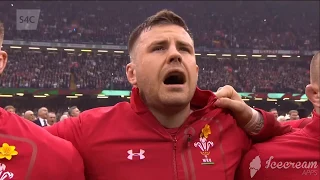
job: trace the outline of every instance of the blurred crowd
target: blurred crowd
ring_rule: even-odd
[[[67,110],[61,108],[61,107],[57,109],[52,108],[55,106],[44,107],[38,108],[40,109],[27,110],[19,109],[19,110],[15,107],[11,105],[8,105],[4,107],[5,110],[11,113],[17,114],[23,118],[25,119],[33,122],[41,127],[50,126],[60,121],[62,121],[70,117],[78,117],[81,112],[77,106],[72,106],[67,108]],[[308,112],[308,110],[302,107],[300,107],[295,110],[291,110],[287,112],[280,114],[280,112],[275,108],[270,109],[269,112],[271,112],[279,122],[287,122],[309,117],[310,118],[312,117],[312,113]]]
[[[0,17],[4,22],[6,29],[5,39],[10,40],[43,41],[83,43],[105,44],[126,45],[130,32],[147,17],[161,9],[169,7],[184,18],[194,36],[196,47],[221,48],[261,49],[312,50],[319,49],[319,16],[315,16],[318,12],[319,2],[308,2],[304,1],[298,2],[281,1],[275,2],[254,2],[250,1],[228,2],[213,2],[208,1],[202,2],[169,2],[116,2],[108,1],[104,2],[98,1],[91,2],[77,1],[65,1],[55,2],[45,1],[41,2],[29,1],[19,1],[15,2],[1,2],[0,13]],[[16,9],[41,9],[39,23],[37,29],[33,31],[16,31]]]
[[[25,119],[33,122],[42,127],[49,126],[50,126],[69,117],[78,117],[81,112],[80,111],[77,106],[73,106],[68,108],[67,111],[63,112],[57,111],[58,112],[53,111],[49,111],[47,107],[42,107],[37,110],[27,110],[23,112],[18,113],[16,108],[12,105],[8,105],[3,108],[8,112],[20,115],[21,117]]]
[[[126,79],[125,66],[129,62],[129,58],[127,54],[106,53],[102,54],[90,53],[74,53],[58,52],[50,53],[46,51],[40,52],[35,51],[13,50],[8,50],[9,58],[8,65],[0,79],[0,84],[2,88],[66,88],[89,89],[103,89],[126,90],[131,90],[131,86]],[[236,60],[232,58],[218,59],[214,57],[202,56],[197,56],[197,62],[199,66],[199,77],[198,86],[203,89],[209,89],[215,92],[218,88],[227,84],[231,85],[239,92],[287,92],[302,93],[309,80],[309,62],[304,60],[271,60],[243,59]]]

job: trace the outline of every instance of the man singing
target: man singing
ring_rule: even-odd
[[[87,180],[130,180],[134,179],[147,180],[174,180],[183,179],[187,180],[206,179],[233,179],[237,167],[243,154],[251,148],[251,141],[241,127],[257,141],[265,140],[281,131],[279,124],[271,113],[251,109],[229,85],[219,91],[220,97],[230,97],[224,95],[229,93],[233,94],[231,99],[218,99],[211,91],[201,90],[196,87],[198,79],[198,67],[196,63],[194,44],[187,26],[182,18],[170,11],[163,10],[148,18],[133,31],[130,37],[128,49],[131,61],[126,68],[127,79],[133,86],[130,103],[122,102],[110,107],[95,108],[81,113],[79,117],[71,118],[46,128],[51,133],[72,142],[79,151],[84,159]],[[219,108],[226,107],[231,110]]]

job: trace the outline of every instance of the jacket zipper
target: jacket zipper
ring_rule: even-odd
[[[188,134],[187,141],[187,152],[186,156],[187,156],[189,160],[189,163],[190,167],[189,165],[190,171],[189,169],[190,175],[191,180],[196,180],[195,170],[194,167],[194,163],[192,159],[192,155],[190,147],[191,145],[192,147],[191,143],[192,139],[192,135],[190,134]]]
[[[176,156],[177,152],[176,153],[177,148],[177,141],[176,136],[172,139],[173,141],[173,161],[174,175],[174,179],[177,180],[178,180],[177,165],[176,158],[177,154]]]
[[[226,180],[228,179],[226,169],[227,165],[226,167],[225,156],[225,154],[222,143],[222,133],[223,129],[222,125],[221,125],[219,120],[216,120],[217,125],[218,123],[219,133],[219,146],[222,157],[223,164],[224,166],[224,170],[225,178]]]

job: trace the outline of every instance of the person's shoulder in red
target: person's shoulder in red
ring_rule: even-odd
[[[301,180],[305,179],[312,180],[318,180],[320,176],[319,166],[320,158],[319,150],[320,146],[319,138],[320,126],[320,116],[313,111],[313,117],[311,122],[302,129],[296,129],[292,132],[281,136],[275,137],[267,142],[255,144],[249,152],[244,157],[240,165],[235,179],[240,180],[250,180],[254,179],[261,180],[265,179],[282,180]]]
[[[82,159],[80,155],[70,142],[54,136],[33,123],[14,114],[5,111],[4,109],[0,108],[0,179],[29,180],[38,180],[42,179],[51,180],[69,180],[71,179],[84,180],[84,168]]]
[[[251,145],[251,141],[242,129],[238,127],[236,122],[229,111],[224,109],[218,108],[212,105],[215,100],[215,95],[209,91],[203,91],[198,88],[191,102],[191,107],[194,111],[179,129],[167,129],[161,125],[148,109],[140,97],[137,89],[133,89],[130,100],[130,103],[122,102],[110,107],[102,107],[96,108],[82,112],[79,117],[73,118],[69,118],[52,126],[45,128],[51,133],[72,142],[84,159],[87,177],[93,179],[101,178],[120,179],[126,179],[135,175],[138,169],[144,168],[148,168],[148,172],[140,176],[141,179],[147,179],[153,176],[158,171],[163,172],[155,179],[170,179],[172,176],[172,170],[170,165],[174,159],[174,164],[179,164],[177,171],[184,172],[181,176],[185,178],[190,178],[193,176],[201,179],[206,177],[207,165],[215,164],[212,170],[218,178],[234,178],[235,171],[243,153],[248,151]],[[258,141],[262,141],[270,136],[271,132],[276,126],[274,116],[270,113],[261,112],[264,119],[264,126],[260,133],[253,137]],[[194,167],[197,171],[183,169],[181,163],[192,156],[195,162]],[[206,126],[206,132],[210,132],[206,138],[200,137]],[[124,174],[117,169],[121,162],[121,169],[126,169],[126,174]],[[174,155],[179,152],[188,151],[188,156],[183,154],[178,156]],[[150,166],[151,162],[158,162],[158,164]],[[166,157],[158,155],[165,152]],[[108,171],[102,168],[95,167],[108,167]],[[140,164],[139,157],[144,158]],[[210,156],[206,155],[209,150]],[[146,157],[142,156],[146,152]],[[211,156],[215,162],[212,162]],[[139,162],[138,165],[133,162]]]
[[[283,125],[289,125],[294,128],[303,128],[312,121],[312,118],[302,118],[304,119],[295,120],[291,120],[280,123]]]

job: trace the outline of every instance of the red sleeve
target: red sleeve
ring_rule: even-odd
[[[248,151],[242,159],[242,160],[238,168],[234,179],[237,180],[259,180],[263,179],[263,170],[264,168],[258,152],[253,146],[250,151]]]
[[[71,142],[78,150],[80,149],[83,135],[82,124],[82,118],[80,113],[80,116],[75,118],[69,118],[65,119],[62,121],[57,123],[52,126],[45,127],[45,129],[51,133],[52,134],[59,137]]]
[[[303,118],[305,119],[295,120],[291,120],[280,123],[284,126],[287,125],[289,125],[294,128],[304,128],[307,124],[311,122],[313,120],[310,118]]]
[[[255,142],[260,142],[265,141],[275,136],[283,135],[292,131],[292,127],[288,125],[283,125],[277,121],[272,113],[267,112],[260,109],[254,109],[256,110],[262,114],[264,122],[264,125],[261,131],[256,135],[251,135],[252,140]]]
[[[70,167],[69,165],[69,170],[68,179],[85,180],[84,169],[84,164],[82,159],[78,151],[73,147],[72,148],[73,150],[73,154],[71,154],[72,159],[72,163]]]

